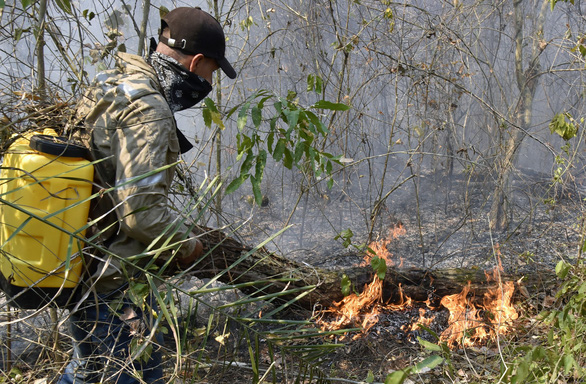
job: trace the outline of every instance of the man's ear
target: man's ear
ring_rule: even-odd
[[[189,70],[190,72],[195,73],[195,71],[201,60],[203,60],[204,56],[203,54],[199,53],[200,54],[196,54],[192,59],[190,63]]]

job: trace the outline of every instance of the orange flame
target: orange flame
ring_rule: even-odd
[[[440,339],[452,347],[457,345],[468,346],[485,342],[489,339],[494,340],[500,336],[511,332],[514,320],[518,319],[518,314],[512,303],[512,299],[515,287],[513,281],[501,282],[500,277],[501,264],[494,269],[493,277],[487,276],[487,281],[494,280],[498,281],[497,286],[488,290],[484,295],[481,306],[474,304],[472,299],[468,300],[468,294],[470,290],[470,281],[464,288],[461,293],[443,297],[440,303],[450,311],[448,328],[442,332]],[[483,310],[485,314],[484,318],[480,315]]]
[[[497,286],[487,291],[484,296],[481,304],[475,304],[474,297],[468,297],[471,289],[470,282],[464,287],[461,293],[443,297],[440,304],[449,310],[449,326],[440,334],[440,340],[444,341],[451,347],[460,346],[469,347],[511,332],[513,321],[519,317],[512,302],[515,287],[513,282],[502,282],[500,278],[501,264],[499,259],[498,265],[494,270],[492,275],[487,274],[487,281],[497,281]],[[318,324],[325,330],[335,330],[347,327],[362,327],[362,334],[367,333],[377,322],[382,311],[394,311],[403,310],[412,306],[413,302],[411,298],[404,295],[399,284],[400,299],[398,304],[382,304],[383,282],[375,275],[372,282],[366,285],[360,295],[353,293],[336,303],[327,311],[336,314],[336,320],[331,322],[319,319]],[[380,258],[384,259],[388,265],[394,265],[392,254],[388,251],[388,247],[392,240],[398,236],[405,233],[405,228],[400,224],[390,230],[387,239],[371,243],[369,247]],[[434,319],[426,316],[427,311],[420,307],[418,320],[401,328],[406,332],[416,331],[419,324],[429,327]],[[369,265],[374,254],[368,252],[362,265]],[[431,308],[428,300],[427,305],[432,310],[438,308]]]
[[[393,256],[388,249],[388,247],[393,240],[398,237],[406,233],[406,231],[402,223],[399,222],[389,230],[387,238],[382,240],[375,241],[370,243],[368,247],[374,252],[374,254],[380,258],[385,260],[388,266],[396,265],[392,258]],[[359,265],[366,266],[370,265],[370,262],[374,256],[372,252],[367,252],[362,263]],[[403,265],[403,261],[401,258],[400,262],[399,267]]]
[[[468,301],[468,294],[470,290],[470,281],[459,294],[450,295],[443,297],[440,303],[449,310],[450,314],[448,319],[449,325],[447,329],[443,331],[439,340],[446,341],[448,345],[453,346],[459,345],[470,346],[474,345],[475,341],[481,341],[486,337],[486,333],[482,327],[480,318],[476,307]]]
[[[427,317],[426,315],[427,311],[423,308],[419,308],[419,318],[408,326],[406,325],[401,328],[401,329],[407,333],[412,332],[418,330],[419,326],[419,325],[426,326],[430,326],[432,323],[434,319],[433,317]]]
[[[328,324],[323,324],[327,330],[340,329],[347,326],[362,326],[365,333],[378,321],[380,302],[382,298],[382,282],[376,275],[370,284],[366,285],[363,291],[360,295],[353,293],[347,296],[339,302],[334,302],[334,308],[331,310],[338,315],[337,320]],[[362,312],[368,312],[365,314]]]
[[[329,323],[324,321],[320,321],[322,329],[330,330],[339,329],[348,326],[358,326],[362,327],[362,332],[367,333],[378,321],[379,315],[383,309],[392,310],[397,310],[411,305],[412,301],[410,297],[404,297],[401,289],[401,300],[399,305],[384,306],[382,302],[383,292],[383,283],[376,274],[372,282],[366,285],[363,291],[358,295],[354,293],[347,296],[339,302],[334,302],[334,307],[329,310],[337,315],[337,319]],[[376,241],[370,244],[369,248],[375,252],[376,256],[385,260],[388,266],[395,264],[391,259],[392,255],[388,250],[388,246],[395,237],[405,232],[404,227],[400,223],[389,231],[389,237],[384,240]],[[373,253],[367,252],[365,255],[365,259],[361,265],[370,265],[370,261],[373,257]]]

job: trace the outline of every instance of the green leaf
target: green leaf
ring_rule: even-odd
[[[319,109],[323,109],[341,111],[345,111],[351,108],[347,105],[342,103],[335,103],[328,101],[324,100],[320,100],[313,105],[312,108]]]
[[[309,111],[305,111],[305,114],[317,129],[323,136],[327,135],[328,131],[324,124],[321,121],[313,112]]]
[[[89,10],[90,9],[85,9],[82,13],[83,17],[89,21],[90,21],[95,18],[95,13]],[[0,0],[1,1],[3,1],[4,0]]]
[[[245,128],[247,121],[248,116],[247,113],[250,106],[250,102],[246,102],[243,106],[239,112],[238,118],[237,121],[237,126],[239,130],[240,131],[241,131]]]
[[[370,370],[369,369],[367,376],[367,378],[365,380],[366,383],[373,383],[375,378],[374,379],[374,375],[372,371]]]
[[[247,122],[247,118],[248,118],[246,114],[239,116],[237,120],[237,126],[239,131],[242,131],[245,127]]]
[[[262,114],[261,110],[258,106],[254,106],[251,110],[251,114],[253,123],[256,128],[259,128],[262,121]]]
[[[331,161],[328,160],[326,164],[326,173],[329,175],[331,175],[333,170],[333,166]]]
[[[352,284],[350,278],[345,274],[343,274],[341,281],[341,291],[344,296],[345,297],[352,293]]]
[[[56,3],[58,7],[66,13],[71,14],[72,14],[72,11],[71,4],[70,0],[56,0]]]
[[[220,129],[224,130],[225,126],[223,122],[222,117],[216,106],[214,101],[208,97],[204,99],[205,106],[202,112],[204,113],[204,122],[207,127],[211,127],[212,122],[216,124]],[[244,121],[244,125],[247,123]]]
[[[298,123],[300,112],[299,110],[284,110],[283,112],[286,116],[289,127],[288,133],[289,133],[294,130]]]
[[[295,148],[294,157],[294,163],[297,164],[300,160],[302,158],[304,151],[305,153],[306,143],[304,142],[298,142]]]
[[[293,163],[293,157],[290,150],[287,148],[285,148],[284,152],[284,156],[283,163],[286,168],[291,169],[292,169]]]
[[[568,375],[574,366],[577,366],[576,361],[572,355],[564,355],[561,360],[563,365],[565,374]]]
[[[562,260],[563,261],[558,262],[555,269],[556,275],[561,279],[565,279],[567,275],[571,268],[571,265]]]
[[[435,368],[436,367],[441,364],[444,360],[441,356],[435,355],[433,355],[416,364],[413,370],[413,373],[421,373],[424,368],[431,369]]]
[[[250,175],[248,174],[241,174],[238,178],[234,179],[226,188],[226,192],[225,190],[226,195],[230,194],[237,190],[243,183],[243,182],[247,180]]]
[[[5,2],[4,0],[0,0],[0,10],[3,10],[5,7]]]
[[[214,112],[219,112],[216,105],[215,104],[214,100],[208,97],[207,96],[204,100],[204,103],[207,108]]]
[[[272,155],[273,155],[274,160],[278,162],[282,159],[284,152],[286,148],[286,143],[285,139],[281,138],[277,141],[277,143],[275,149]]]
[[[23,34],[26,33],[30,32],[30,28],[23,29],[19,28],[16,28],[15,31],[14,40],[17,42],[21,39]]]
[[[32,2],[32,0],[21,0],[21,4],[24,10],[25,10],[31,6]]]
[[[274,135],[275,135],[274,131],[272,131],[268,134],[267,139],[267,148],[271,154],[273,153]]]
[[[380,280],[384,280],[384,279],[387,269],[386,261],[383,259],[376,256],[371,261],[371,265],[375,273],[376,273]]]
[[[239,133],[238,135],[237,133],[237,137],[238,147],[237,145],[238,152],[237,157],[237,161],[240,161],[244,155],[245,154],[249,154],[253,145],[252,140],[251,138],[244,134]]]
[[[572,123],[571,116],[567,113],[560,113],[555,115],[549,125],[550,130],[551,134],[556,133],[562,137],[566,141],[576,136],[577,132],[576,126]],[[566,118],[570,119],[570,121],[567,121]]]
[[[241,175],[247,173],[248,173],[251,168],[255,157],[251,149],[250,148],[247,152],[247,156],[243,163],[242,164],[240,169],[240,173]]]
[[[307,78],[307,91],[313,91],[315,88],[315,77],[313,74],[309,74]]]
[[[337,235],[335,236],[334,240],[337,240],[341,238],[343,239],[343,243],[344,248],[346,248],[351,244],[351,240],[354,235],[353,231],[351,229],[347,229],[342,231]]]
[[[280,114],[284,111],[282,111],[282,105],[281,101],[278,101],[273,104],[273,105],[276,111],[277,116],[278,115],[282,115]]]
[[[260,185],[261,187],[261,180],[257,179],[256,177],[252,176],[251,178],[251,182],[253,193],[255,200],[256,204],[260,206],[262,202],[262,195]]]
[[[314,136],[312,132],[310,131],[312,130],[314,131],[315,130],[313,124],[309,124],[310,130],[306,129],[301,129],[298,131],[299,135],[300,138],[306,141],[307,141],[308,146],[309,144],[310,146],[314,139]]]
[[[265,102],[271,98],[275,97],[273,95],[269,95],[264,97],[259,101],[257,105],[259,109],[263,109],[264,107]],[[266,93],[267,92],[261,92],[260,91],[259,96]]]
[[[438,345],[434,343],[432,343],[426,340],[419,337],[417,337],[417,339],[422,347],[423,347],[427,350],[435,352],[441,352],[442,350],[442,348]]]
[[[384,382],[384,384],[402,384],[407,379],[407,375],[404,371],[400,370],[402,371],[396,371],[388,375],[387,376]]]
[[[315,87],[315,92],[318,93],[322,93],[323,87],[323,80],[320,76],[316,76]]]
[[[264,150],[260,150],[258,154],[256,159],[255,174],[255,178],[258,179],[258,182],[262,181],[263,176],[267,158],[267,152]]]
[[[161,19],[169,13],[169,9],[166,7],[161,5],[159,8],[159,15]]]
[[[516,373],[511,381],[515,380],[515,382],[521,383],[525,382],[525,380],[529,375],[529,364],[524,360],[520,362],[520,363],[517,367]]]
[[[202,112],[203,120],[204,118],[204,123],[206,127],[211,128],[212,120],[212,112],[207,108],[203,108]]]

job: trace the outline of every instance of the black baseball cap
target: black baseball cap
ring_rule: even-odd
[[[235,70],[225,57],[225,36],[222,28],[219,22],[209,14],[197,7],[179,7],[166,14],[161,20],[161,29],[159,37],[159,41],[171,47],[179,49],[189,54],[195,55],[200,53],[207,57],[215,59],[222,70],[229,78],[234,79],[237,75]],[[161,34],[165,28],[169,28],[170,36],[171,37],[167,38]]]

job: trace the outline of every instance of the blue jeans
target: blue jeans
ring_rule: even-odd
[[[64,373],[56,383],[61,384],[76,384],[89,383],[128,384],[149,383],[164,384],[161,353],[157,350],[158,346],[153,343],[150,355],[142,356],[132,361],[130,356],[132,339],[138,334],[148,337],[150,330],[141,310],[129,302],[123,301],[121,305],[116,302],[101,301],[95,302],[87,301],[81,308],[70,315],[70,327],[73,338],[73,356]]]

